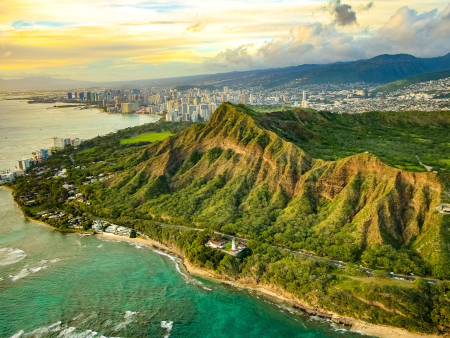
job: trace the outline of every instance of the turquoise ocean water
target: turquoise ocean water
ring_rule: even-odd
[[[0,188],[0,337],[187,337],[302,337],[306,338],[327,337],[359,337],[358,333],[350,333],[331,323],[305,316],[292,310],[289,306],[250,292],[217,282],[194,278],[183,273],[172,258],[152,248],[133,243],[76,234],[61,233],[37,223],[26,220],[13,201],[10,191]]]
[[[358,334],[346,331],[328,322],[308,317],[294,311],[287,306],[253,293],[220,283],[187,276],[173,258],[151,248],[133,243],[62,233],[26,219],[14,203],[10,191],[0,188],[0,338],[49,337],[146,337],[157,338],[170,337],[231,337],[302,337],[306,338],[329,337],[362,337]],[[49,146],[51,136],[88,138],[130,126],[155,121],[150,116],[106,115],[95,110],[47,109],[49,105],[31,105],[17,101],[0,101],[0,167],[10,167],[16,160],[40,147]]]

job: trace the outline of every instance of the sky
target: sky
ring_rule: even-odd
[[[153,0],[0,0],[0,78],[7,79],[40,76],[96,81],[114,81],[162,78],[234,71],[292,66],[308,63],[327,63],[368,58],[381,54],[407,53],[420,57],[434,57],[450,53],[450,1],[428,0],[338,0],[328,1],[306,0],[289,1],[281,0]]]

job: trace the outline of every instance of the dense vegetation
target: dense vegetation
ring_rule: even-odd
[[[336,160],[367,151],[375,155],[388,165],[410,171],[422,172],[427,170],[419,162],[418,157],[422,163],[438,171],[450,171],[450,160],[448,131],[450,127],[450,112],[373,112],[361,114],[337,114],[325,112],[317,112],[307,109],[295,109],[295,110],[266,114],[257,118],[262,127],[275,132],[287,140],[293,142],[313,157],[329,161]]]
[[[37,218],[40,211],[62,211],[66,216],[45,221],[64,230],[70,218],[79,216],[87,230],[94,217],[101,217],[142,232],[157,240],[180,248],[190,261],[226,277],[279,287],[314,306],[371,322],[391,325],[422,332],[435,332],[450,326],[449,284],[445,281],[432,286],[420,279],[414,287],[397,287],[388,283],[378,284],[360,276],[359,263],[377,270],[377,276],[386,276],[386,271],[444,278],[450,277],[446,267],[449,261],[447,248],[449,217],[438,214],[433,209],[446,198],[448,166],[439,166],[440,174],[410,173],[386,166],[373,155],[362,153],[367,150],[392,166],[422,170],[414,160],[415,154],[427,164],[440,161],[447,156],[443,150],[450,119],[449,113],[369,113],[357,115],[339,115],[300,109],[268,114],[256,112],[244,106],[221,105],[208,124],[195,125],[160,122],[156,124],[130,128],[85,142],[77,150],[69,147],[47,160],[45,172],[30,171],[29,176],[17,179],[13,185],[15,198],[29,216]],[[204,246],[212,234],[207,229],[246,236],[250,241],[247,249],[237,258]],[[164,130],[177,134],[163,141],[120,144],[121,139]],[[314,259],[298,254],[298,250],[313,252],[317,256],[352,262],[344,274],[335,269],[327,258]],[[206,229],[202,232],[170,229],[157,226],[155,221]],[[82,193],[85,201],[69,200],[69,190],[62,187],[65,183],[74,185],[77,193]],[[33,205],[25,206],[21,197],[37,193]],[[66,177],[54,177],[55,169],[67,168]]]
[[[169,229],[160,227],[151,221],[140,221],[136,223],[136,228],[159,241],[179,248],[192,263],[232,279],[250,281],[265,285],[271,285],[284,290],[313,306],[319,307],[325,310],[377,324],[390,325],[414,331],[431,333],[450,326],[450,304],[447,299],[450,294],[450,282],[441,282],[432,286],[422,279],[416,280],[414,288],[407,288],[363,282],[336,273],[336,269],[326,259],[320,260],[311,259],[306,256],[290,252],[256,241],[250,241],[246,250],[236,257],[231,256],[205,246],[212,233]]]

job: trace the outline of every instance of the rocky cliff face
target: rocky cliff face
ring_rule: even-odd
[[[261,128],[252,116],[253,112],[230,104],[222,104],[208,123],[191,127],[165,141],[151,145],[146,150],[147,160],[137,166],[133,174],[128,173],[117,179],[110,189],[118,192],[132,185],[137,208],[143,212],[174,217],[178,220],[245,234],[255,238],[264,233],[276,242],[280,232],[284,234],[283,241],[298,242],[308,234],[318,233],[343,234],[349,237],[349,241],[363,247],[373,243],[388,243],[395,247],[413,244],[424,258],[432,262],[437,261],[448,254],[447,246],[442,236],[443,216],[434,211],[439,204],[442,188],[437,175],[432,173],[411,173],[387,166],[373,155],[366,153],[331,162],[313,159],[295,144],[286,141],[274,132]],[[429,241],[433,241],[434,250],[430,250]]]

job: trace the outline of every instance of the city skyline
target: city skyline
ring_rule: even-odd
[[[101,81],[151,79],[288,66],[310,63],[324,63],[362,59],[385,53],[406,53],[421,57],[431,57],[446,54],[450,49],[450,5],[448,1],[358,1],[249,1],[245,2],[221,1],[211,4],[192,1],[151,2],[142,0],[129,1],[111,0],[100,3],[68,0],[53,2],[35,0],[13,1],[0,3],[0,29],[3,39],[0,49],[0,78],[7,79],[35,76],[47,76],[80,80]]]

